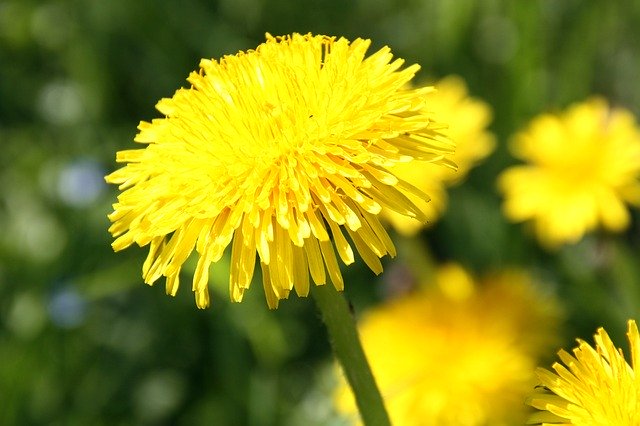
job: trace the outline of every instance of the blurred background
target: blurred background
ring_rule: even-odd
[[[135,0],[0,0],[0,425],[301,425],[342,424],[331,405],[331,351],[313,301],[292,296],[275,311],[268,311],[258,282],[240,305],[228,302],[227,275],[212,277],[212,309],[196,310],[190,290],[184,286],[175,298],[166,297],[163,284],[151,288],[142,283],[140,269],[146,250],[135,248],[113,254],[107,216],[118,192],[102,178],[116,168],[115,151],[132,148],[138,122],[160,116],[153,107],[161,97],[171,97],[202,58],[216,58],[258,46],[267,32],[275,35],[307,32],[372,39],[372,52],[387,44],[397,56],[422,66],[417,81],[457,74],[466,81],[471,95],[490,104],[494,118],[490,129],[496,136],[496,150],[459,185],[449,190],[449,207],[439,221],[416,237],[435,262],[456,261],[478,274],[514,266],[542,276],[564,305],[563,347],[571,347],[576,336],[589,340],[597,327],[605,325],[615,341],[624,347],[625,319],[638,317],[640,297],[640,215],[634,210],[631,227],[622,235],[605,239],[590,236],[556,252],[545,251],[520,225],[510,224],[502,215],[495,181],[500,172],[514,162],[507,149],[508,138],[540,112],[562,109],[595,93],[640,115],[640,3],[636,1],[538,0],[523,1],[423,0],[324,1],[246,0]],[[397,260],[384,259],[386,271],[377,278],[360,262],[344,270],[347,295],[357,314],[382,300],[406,261],[401,254]]]

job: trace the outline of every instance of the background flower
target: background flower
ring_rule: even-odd
[[[426,224],[392,211],[384,211],[383,215],[398,232],[408,236],[413,235],[426,225],[433,224],[446,209],[447,201],[446,188],[464,180],[471,168],[491,153],[495,145],[494,137],[487,129],[492,117],[491,108],[483,101],[470,97],[464,80],[457,76],[448,76],[434,84],[438,91],[429,97],[425,110],[433,114],[434,118],[448,126],[443,132],[451,138],[456,145],[455,152],[446,156],[457,165],[457,169],[439,167],[428,164],[404,163],[397,164],[392,170],[401,178],[414,184],[430,197],[429,201],[414,196],[410,198],[425,212],[429,220]]]
[[[584,234],[600,226],[610,231],[622,231],[628,226],[630,218],[625,203],[640,205],[640,132],[632,114],[627,110],[619,108],[610,108],[603,99],[595,98],[573,106],[560,115],[545,114],[535,118],[527,129],[516,135],[512,147],[513,154],[529,164],[511,167],[499,177],[499,186],[505,197],[504,206],[505,215],[512,221],[532,221],[537,236],[544,245],[551,247],[578,241]]]
[[[595,349],[586,342],[578,338],[578,347],[573,349],[573,356],[562,349],[558,354],[563,364],[557,362],[553,364],[554,373],[544,369],[538,369],[538,375],[541,384],[537,392],[529,398],[528,403],[541,411],[532,416],[528,424],[556,424],[633,426],[640,423],[640,382],[637,375],[640,359],[640,336],[635,320],[629,320],[627,336],[630,346],[630,366],[625,360],[622,350],[617,349],[604,328],[599,328],[595,337]]]
[[[359,327],[363,344],[393,422],[399,425],[512,425],[524,421],[525,412],[522,401],[534,382],[533,368],[539,358],[557,339],[559,312],[557,301],[542,294],[530,277],[518,271],[505,271],[476,282],[460,265],[448,264],[438,270],[434,288],[413,293],[370,310],[362,317]],[[339,410],[355,417],[350,389],[343,383],[338,390],[336,398]]]

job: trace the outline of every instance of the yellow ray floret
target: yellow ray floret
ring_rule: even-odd
[[[376,215],[385,207],[424,221],[424,215],[405,195],[421,191],[397,178],[387,169],[395,164],[417,160],[449,164],[444,155],[453,151],[452,143],[438,132],[443,126],[432,122],[424,107],[433,88],[402,89],[419,68],[416,64],[402,69],[403,60],[394,58],[387,46],[365,58],[370,41],[295,34],[282,37],[270,37],[254,50],[216,60],[201,60],[200,70],[189,75],[190,88],[179,89],[172,98],[162,99],[156,107],[165,117],[141,123],[135,141],[146,145],[143,149],[120,151],[116,161],[127,164],[105,178],[122,190],[110,216],[115,251],[132,245],[149,246],[149,254],[143,268],[144,281],[150,284],[165,275],[168,294],[176,294],[181,266],[195,249],[199,258],[192,282],[199,308],[210,304],[207,287],[209,266],[219,260],[231,243],[230,298],[239,302],[252,281],[257,256],[261,266],[265,295],[272,309],[294,289],[301,296],[307,295],[310,280],[317,285],[325,283],[327,276],[339,291],[344,287],[337,259],[348,265],[355,260],[352,245],[370,268],[378,274],[382,269],[379,258],[396,251]]]
[[[578,338],[578,346],[573,351],[573,355],[563,350],[558,353],[562,363],[556,363],[552,366],[556,373],[543,369],[537,370],[541,385],[529,399],[528,403],[541,411],[532,416],[528,424],[557,425],[591,425],[634,426],[640,424],[640,376],[637,371],[640,364],[640,336],[635,320],[629,320],[627,335],[631,349],[630,364],[626,361],[621,349],[617,349],[605,330],[600,328],[595,336],[595,348]]]

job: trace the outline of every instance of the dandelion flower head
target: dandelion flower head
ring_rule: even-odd
[[[622,350],[616,348],[605,330],[600,327],[595,336],[595,348],[578,338],[578,345],[573,351],[573,356],[562,349],[558,354],[562,363],[554,363],[553,368],[556,373],[540,368],[537,373],[541,384],[533,395],[528,399],[528,403],[541,411],[533,415],[528,424],[557,425],[588,425],[635,426],[640,424],[640,375],[638,371],[640,364],[640,336],[635,320],[629,320],[627,336],[629,341],[631,354],[631,365],[626,361]]]
[[[433,425],[453,426],[522,424],[526,418],[526,408],[522,402],[535,382],[534,369],[540,355],[557,343],[556,331],[559,320],[559,306],[555,300],[539,291],[529,276],[519,271],[504,271],[477,281],[459,265],[451,264],[440,267],[435,280],[437,287],[406,295],[374,308],[364,315],[359,324],[361,339],[393,424],[406,426]],[[342,378],[336,392],[336,409],[355,420],[357,416],[352,393]]]
[[[448,76],[436,82],[437,91],[430,98],[426,107],[438,122],[446,123],[448,127],[444,131],[456,144],[455,152],[446,156],[457,165],[457,170],[431,164],[401,163],[395,166],[392,170],[397,176],[413,183],[432,198],[429,202],[411,197],[413,201],[426,213],[430,224],[437,220],[446,208],[447,202],[446,187],[461,182],[472,168],[493,151],[495,144],[495,138],[487,129],[492,117],[491,107],[481,100],[470,97],[464,80],[457,76]],[[404,215],[384,210],[384,216],[396,230],[402,234],[410,236],[422,229],[425,224]]]
[[[609,107],[605,101],[599,98],[594,98],[586,102],[573,106],[561,115],[545,114],[534,119],[527,129],[516,135],[512,148],[513,155],[528,163],[508,168],[499,178],[499,186],[505,197],[504,206],[505,216],[516,222],[532,220],[537,237],[544,246],[553,247],[579,241],[584,234],[601,226],[610,231],[623,231],[629,224],[629,214],[625,203],[640,205],[640,131],[631,113],[623,109]]]
[[[420,66],[403,67],[402,59],[394,59],[387,46],[366,57],[370,40],[353,40],[309,34],[274,37],[267,34],[267,41],[252,50],[214,60],[201,60],[199,71],[189,74],[190,87],[177,90],[173,97],[160,100],[156,107],[165,117],[141,123],[135,141],[146,147],[118,152],[117,161],[126,165],[106,177],[122,191],[110,216],[114,250],[121,250],[133,244],[150,247],[141,272],[148,285],[165,276],[167,293],[173,295],[178,290],[180,269],[195,249],[198,258],[192,284],[198,308],[210,305],[207,285],[210,266],[220,260],[227,246],[231,245],[230,298],[239,302],[252,280],[257,257],[261,266],[263,285],[269,307],[273,308],[294,289],[298,295],[307,295],[310,283],[323,284],[328,280],[340,291],[344,286],[337,258],[346,264],[354,263],[354,249],[375,273],[382,272],[381,257],[395,254],[394,246],[377,217],[383,207],[425,221],[425,216],[405,195],[421,192],[389,171],[395,164],[414,160],[450,164],[443,156],[453,150],[452,143],[438,131],[442,128],[424,111],[432,87],[404,89]]]

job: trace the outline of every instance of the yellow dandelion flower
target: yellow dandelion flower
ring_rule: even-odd
[[[558,354],[563,364],[557,363],[553,364],[554,373],[544,369],[537,369],[541,385],[536,393],[529,398],[528,403],[541,411],[532,416],[528,424],[557,425],[588,425],[635,426],[640,425],[640,375],[637,370],[640,365],[640,336],[635,320],[629,320],[627,333],[631,352],[631,366],[626,362],[622,350],[616,348],[605,330],[600,328],[595,336],[595,349],[583,340],[578,339],[578,347],[573,349],[573,356],[562,349]]]
[[[419,68],[417,64],[402,69],[403,59],[394,59],[387,46],[366,58],[369,40],[294,34],[281,37],[270,37],[254,50],[216,60],[201,60],[199,71],[191,73],[188,80],[192,87],[179,89],[172,98],[161,99],[156,107],[165,117],[141,123],[135,141],[147,145],[142,149],[119,151],[117,161],[127,164],[105,178],[118,186],[121,192],[110,216],[115,251],[132,245],[149,246],[149,254],[143,266],[143,279],[150,285],[164,275],[168,294],[176,294],[182,265],[195,249],[198,259],[192,283],[198,308],[210,305],[207,284],[210,265],[218,261],[231,243],[230,299],[240,302],[253,277],[256,253],[261,265],[264,289],[269,307],[273,308],[294,289],[301,297],[308,293],[310,281],[323,285],[328,278],[339,291],[344,287],[337,256],[347,265],[355,260],[351,244],[374,272],[381,273],[380,257],[395,254],[394,246],[376,217],[383,207],[426,221],[424,215],[404,194],[420,192],[388,170],[397,163],[419,160],[447,164],[443,156],[453,148],[423,108],[431,88],[403,89]]]
[[[469,96],[467,87],[463,79],[457,76],[448,76],[436,82],[437,91],[431,99],[428,104],[438,122],[447,123],[448,127],[445,132],[456,144],[456,151],[451,157],[459,169],[442,168],[445,182],[450,183],[455,183],[465,178],[469,171],[492,152],[495,146],[495,136],[487,130],[492,118],[492,111],[490,106],[481,100]]]
[[[437,272],[436,288],[405,296],[375,308],[364,315],[359,324],[361,339],[393,424],[406,426],[429,425],[505,425],[522,424],[527,417],[523,400],[535,382],[534,369],[540,355],[557,341],[555,330],[558,324],[559,308],[555,300],[541,294],[529,276],[520,271],[506,271],[477,281],[458,265],[446,265]],[[337,410],[355,419],[356,413],[351,392],[343,381],[336,391]]]
[[[557,115],[545,114],[533,120],[528,129],[515,136],[512,147],[513,155],[529,163],[508,168],[499,178],[499,186],[505,197],[504,210],[506,217],[517,222],[531,220],[538,238],[545,245],[551,247],[579,241],[584,234],[595,229],[600,225],[610,231],[623,231],[628,225],[630,217],[624,202],[640,205],[640,132],[631,113],[623,109],[611,109],[603,99],[595,98],[584,103],[573,106],[565,114]]]
[[[439,122],[446,123],[449,127],[444,131],[456,144],[456,152],[446,156],[458,166],[457,170],[430,164],[418,166],[414,163],[400,163],[391,170],[399,177],[412,182],[431,197],[430,201],[411,198],[425,213],[431,223],[434,223],[445,210],[447,203],[446,187],[456,184],[463,180],[471,168],[493,151],[495,144],[495,137],[486,130],[492,118],[491,108],[483,101],[470,97],[464,80],[456,76],[448,76],[438,81],[435,85],[438,91],[431,96],[426,107]],[[396,230],[402,234],[410,236],[418,232],[425,224],[391,211],[385,211],[384,216]]]

